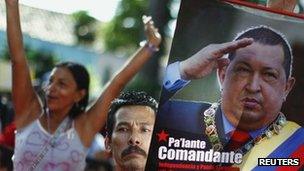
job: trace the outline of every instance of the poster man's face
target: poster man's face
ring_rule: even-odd
[[[282,104],[293,84],[294,80],[289,79],[287,82],[283,65],[284,55],[283,50],[281,45],[276,45],[274,46],[262,44],[255,42],[251,45],[236,51],[235,57],[231,62],[226,69],[220,72],[220,79],[223,87],[222,98],[222,108],[229,121],[235,125],[248,130],[254,130],[262,127],[268,124],[274,120],[280,111]]]
[[[144,170],[147,158],[150,143],[154,124],[155,120],[155,115],[154,110],[147,106],[134,105],[130,105],[121,107],[115,114],[115,122],[113,132],[111,139],[108,144],[109,148],[111,149],[112,155],[116,163],[117,167],[123,170]]]

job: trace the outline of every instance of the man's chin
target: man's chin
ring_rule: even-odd
[[[123,157],[124,162],[125,161],[127,161],[136,160],[134,161],[139,160],[146,160],[145,156],[142,155],[137,153],[131,153]]]
[[[258,121],[262,119],[263,119],[264,115],[263,117],[263,113],[262,115],[261,112],[254,111],[250,110],[244,110],[241,115],[240,120],[242,121],[246,121],[250,122],[249,121],[253,122],[254,121]]]
[[[259,128],[263,127],[263,124],[260,122],[264,120],[264,117],[260,114],[262,113],[258,113],[253,111],[243,111],[242,115],[241,116],[239,121],[238,126],[247,128],[245,130],[259,129]]]
[[[141,159],[137,158],[130,158],[130,159],[124,162],[123,166],[123,170],[134,171],[141,171],[142,169],[142,171],[146,168],[145,167],[146,160]]]

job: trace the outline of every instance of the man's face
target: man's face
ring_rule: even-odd
[[[126,170],[144,170],[146,162],[152,134],[154,124],[155,120],[155,114],[152,108],[146,106],[134,105],[122,106],[124,107],[119,108],[115,114],[115,122],[113,130],[112,137],[110,138],[107,146],[111,149],[111,152],[116,164],[117,169]]]
[[[283,50],[281,45],[276,45],[274,46],[262,44],[255,42],[249,46],[240,49],[236,51],[235,57],[227,67],[228,68],[220,70],[220,79],[223,87],[222,98],[222,110],[230,122],[234,125],[246,130],[253,130],[258,129],[269,124],[276,118],[287,95],[294,83],[294,78],[289,78],[287,82],[283,65],[284,55]]]

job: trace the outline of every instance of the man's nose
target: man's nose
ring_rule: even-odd
[[[246,88],[249,92],[253,93],[260,92],[261,88],[261,82],[259,74],[253,74],[248,80],[248,82],[246,86]]]
[[[135,132],[132,132],[129,139],[128,144],[133,146],[138,145],[142,144],[141,143],[141,138],[139,134]]]

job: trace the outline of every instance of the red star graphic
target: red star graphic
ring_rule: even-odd
[[[164,141],[167,142],[167,137],[168,139],[169,134],[168,134],[163,130],[159,133],[157,133],[159,143],[160,141]]]

